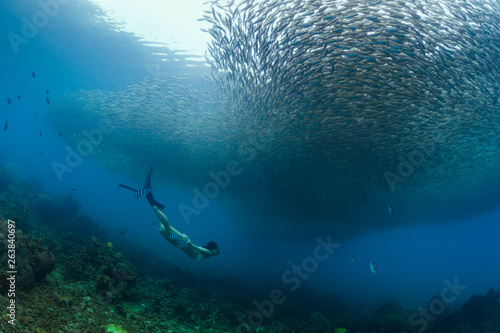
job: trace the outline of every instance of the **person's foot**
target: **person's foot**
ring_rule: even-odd
[[[149,192],[146,196],[147,199],[151,206],[157,205],[156,204],[156,203],[153,196],[151,192]]]

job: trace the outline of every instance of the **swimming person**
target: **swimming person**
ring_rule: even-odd
[[[146,197],[152,208],[158,217],[159,221],[159,231],[168,242],[180,249],[190,257],[197,260],[201,260],[216,256],[219,254],[218,246],[215,242],[211,241],[203,247],[198,246],[192,243],[187,235],[181,233],[171,226],[167,217],[161,210],[164,206],[156,202],[151,191],[147,192]],[[145,188],[150,188],[152,167],[147,177]]]

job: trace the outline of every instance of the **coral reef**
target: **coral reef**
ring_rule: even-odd
[[[28,258],[33,270],[35,281],[39,282],[43,280],[47,275],[51,273],[55,266],[55,259],[53,254],[49,251],[47,247],[43,245],[43,240],[30,235],[25,237],[25,242],[29,253]]]
[[[15,259],[16,281],[16,285],[24,290],[31,290],[37,281],[41,281],[54,269],[55,263],[55,259],[53,255],[43,243],[43,240],[30,235],[25,236],[22,230],[16,229],[15,249],[16,253]],[[4,249],[8,248],[8,240],[7,221],[0,221],[0,247]],[[7,289],[7,274],[5,270],[0,270],[0,291],[5,292]],[[7,268],[8,262],[7,251],[2,251],[0,257],[0,265]]]
[[[110,302],[122,297],[132,298],[136,293],[136,270],[131,264],[127,262],[111,248],[99,242],[96,238],[92,238],[88,245],[83,248],[78,255],[71,256],[65,261],[63,273],[66,277],[75,280],[84,280],[91,283],[95,293]]]
[[[369,332],[373,331],[391,333],[399,333],[403,331],[412,332],[415,330],[410,325],[409,319],[412,312],[403,308],[401,305],[395,302],[390,302],[382,305],[373,312],[372,319],[361,325],[355,325],[361,327],[365,330],[359,330],[362,332]]]
[[[464,303],[459,311],[450,315],[438,318],[432,325],[432,331],[437,332],[448,332],[452,333],[473,332],[500,332],[500,292],[495,292],[492,287],[485,295],[473,295]]]
[[[468,301],[464,303],[461,309],[462,314],[466,318],[468,322],[473,323],[477,323],[491,320],[493,318],[498,314],[499,310],[499,304],[500,292],[495,292],[492,287],[485,295],[472,295]]]

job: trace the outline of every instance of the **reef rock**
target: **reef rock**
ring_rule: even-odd
[[[0,291],[4,292],[9,289],[9,284],[6,278],[10,275],[7,271],[16,271],[15,278],[16,289],[25,291],[34,287],[35,283],[41,281],[54,269],[55,261],[54,257],[43,244],[41,239],[36,238],[29,235],[25,236],[21,230],[16,228],[8,228],[9,221],[0,221],[0,248],[2,249],[0,257],[0,266],[9,268],[4,270],[0,271]],[[14,245],[15,255],[14,259],[8,256],[14,254],[7,251]],[[9,232],[9,230],[15,230],[15,232]],[[8,235],[15,235],[15,237],[11,236]]]

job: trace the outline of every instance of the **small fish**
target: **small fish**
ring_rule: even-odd
[[[50,104],[50,101],[48,97],[44,98],[46,99],[46,104]]]
[[[187,242],[187,240],[181,240],[177,242],[176,245],[177,247],[181,248],[185,246],[186,246]]]
[[[39,133],[39,137],[43,136],[42,135],[42,131],[40,129]]]
[[[375,274],[378,272],[378,268],[376,264],[370,259],[368,259],[369,264],[371,272]]]
[[[8,127],[8,122],[6,119],[4,127],[4,131],[6,131]]]
[[[40,154],[41,157],[43,154],[43,150]]]
[[[7,103],[9,104],[13,103],[12,102],[11,98],[7,98]]]
[[[116,255],[118,256],[122,256],[122,253],[121,252],[117,252]]]
[[[388,207],[388,211],[390,216],[394,215],[393,214],[393,209],[391,205],[389,203]]]
[[[46,94],[48,95],[49,94],[49,90],[46,90]]]
[[[33,72],[31,73],[33,78],[35,78],[36,77],[35,72]]]
[[[151,193],[151,188],[152,188],[151,186],[147,188],[143,188],[137,191],[135,195],[135,198],[139,199],[146,196],[150,193]]]
[[[113,246],[112,242],[108,242],[107,245],[107,246],[111,248]]]
[[[37,118],[37,112],[34,112],[33,116],[34,114],[34,118]]]
[[[130,229],[130,227],[125,228],[121,229],[120,234],[120,236],[124,236]]]
[[[286,268],[291,267],[289,266],[293,263],[292,262],[289,258],[288,260],[286,260],[284,264],[284,268]]]
[[[352,255],[351,253],[350,258],[354,263],[356,260],[356,256],[353,254]]]
[[[17,99],[19,99],[20,101],[21,97],[20,94],[19,96],[18,94]]]
[[[336,328],[334,331],[334,333],[347,333],[347,329],[343,328]]]
[[[143,188],[139,190],[136,190],[132,188],[122,184],[119,184],[119,186],[133,191],[136,192],[135,197],[137,199],[139,199],[146,196],[150,193],[151,193],[151,186]]]
[[[60,137],[62,136],[62,132],[60,130],[58,133],[59,138]]]
[[[72,191],[76,191],[78,189],[76,188],[72,188]]]

